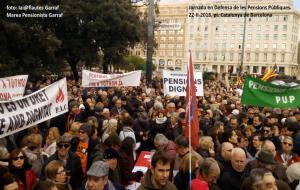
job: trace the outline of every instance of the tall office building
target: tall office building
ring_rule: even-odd
[[[185,67],[187,60],[187,50],[191,48],[193,55],[193,63],[196,70],[211,71],[220,73],[225,72],[235,73],[239,67],[241,61],[243,46],[243,39],[245,35],[244,47],[243,72],[263,74],[267,68],[277,65],[280,72],[290,75],[297,75],[298,65],[298,43],[299,23],[300,13],[294,9],[292,0],[247,0],[247,13],[248,17],[244,17],[245,12],[246,0],[191,0],[180,3],[162,4],[159,5],[159,14],[155,17],[156,23],[160,26],[155,29],[155,38],[157,45],[154,55],[153,61],[157,69],[168,69],[181,70]],[[140,47],[136,47],[132,53],[138,54]],[[146,54],[140,53],[142,57]]]

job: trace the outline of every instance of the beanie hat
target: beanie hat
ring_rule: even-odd
[[[84,123],[80,126],[79,131],[83,131],[89,135],[91,134],[92,128],[90,124],[88,123]]]

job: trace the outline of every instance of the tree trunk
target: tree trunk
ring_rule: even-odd
[[[75,81],[78,82],[79,78],[78,72],[77,69],[77,65],[79,61],[79,59],[72,58],[74,59],[70,58],[72,59],[68,59],[68,62],[71,68],[73,75]]]
[[[103,73],[107,74],[108,73],[108,69],[111,59],[111,57],[109,56],[105,56],[104,54],[103,68]]]

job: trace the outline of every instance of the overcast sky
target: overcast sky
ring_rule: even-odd
[[[300,0],[294,0],[294,5],[296,9],[300,11]],[[184,1],[189,1],[187,0],[160,0],[160,2],[173,2],[174,3]]]

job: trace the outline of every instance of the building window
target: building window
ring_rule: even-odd
[[[208,39],[208,34],[204,34],[204,39]]]
[[[253,73],[258,73],[258,66],[253,66]]]
[[[265,40],[269,40],[269,34],[265,34]]]
[[[224,34],[223,37],[225,41],[227,38],[227,34]]]
[[[183,44],[177,44],[176,47],[178,48],[182,48],[183,46]]]
[[[222,46],[222,48],[226,48],[227,45],[225,44],[227,43],[223,43]]]
[[[255,61],[257,62],[259,59],[259,53],[255,53]]]
[[[193,65],[195,70],[200,70],[200,64],[195,64]]]
[[[257,50],[259,48],[259,44],[256,44],[255,47]]]
[[[282,49],[286,49],[286,44],[284,42],[282,45]]]
[[[234,25],[232,25],[232,31],[235,32],[236,28],[236,26]]]
[[[198,51],[196,51],[196,59],[199,59],[200,55],[200,52]]]
[[[204,61],[207,60],[207,54],[205,53],[203,53],[203,59]]]
[[[249,48],[252,46],[250,44],[246,44],[246,47]]]
[[[273,44],[273,49],[276,49],[277,48],[277,44]]]
[[[270,25],[266,25],[266,31],[269,31],[270,29]]]
[[[248,28],[248,31],[252,31],[252,26],[250,25],[246,28]]]
[[[205,27],[204,31],[208,31],[208,26],[205,26]]]
[[[283,17],[283,21],[288,21],[288,15],[284,15]]]
[[[273,37],[274,40],[278,40],[278,34],[274,34]]]
[[[223,31],[226,32],[227,31],[227,27],[225,26],[224,25]]]
[[[281,55],[281,62],[284,62],[285,60],[285,54],[283,52]]]
[[[177,37],[177,41],[182,41],[183,39],[183,37],[179,36],[181,37]]]
[[[222,57],[221,55],[222,61],[225,61],[225,53],[222,53]]]
[[[231,43],[230,48],[234,48],[234,44],[232,44]]]
[[[243,38],[243,34],[240,34],[240,35],[239,39],[242,40]]]
[[[167,69],[173,70],[173,61],[170,59],[168,59],[167,62]]]
[[[241,61],[241,58],[242,54],[240,52],[238,55],[238,61]]]
[[[257,31],[261,31],[261,25],[258,25],[257,27]]]
[[[264,44],[264,48],[267,49],[268,48],[268,44]]]
[[[267,53],[264,53],[264,60],[266,63],[267,59]]]
[[[282,40],[287,40],[287,34],[282,34]]]
[[[256,34],[256,40],[260,40],[260,34]]]
[[[218,47],[218,43],[214,43],[214,48],[217,49]]]
[[[182,51],[177,51],[177,57],[183,57]]]
[[[182,65],[182,61],[178,59],[175,61],[175,70],[181,70]]]
[[[164,59],[160,59],[159,62],[159,69],[164,69],[165,64],[165,60]]]
[[[284,67],[279,67],[279,73],[284,73],[285,69]]]
[[[214,53],[214,61],[217,61],[217,53]]]
[[[216,26],[216,31],[219,31],[219,26]]]
[[[275,62],[276,62],[276,53],[273,53],[272,56],[272,61]]]
[[[274,25],[274,31],[278,31],[278,25]]]
[[[250,53],[247,53],[246,56],[246,60],[249,61],[250,61]]]
[[[251,40],[252,38],[252,34],[248,34],[248,40]]]
[[[168,48],[173,48],[174,46],[174,44],[168,44]]]
[[[233,61],[234,53],[230,53],[230,61]]]
[[[173,56],[173,51],[171,49],[169,52],[168,50],[168,55],[169,57]]]
[[[283,31],[287,31],[288,26],[287,25],[283,25]]]

